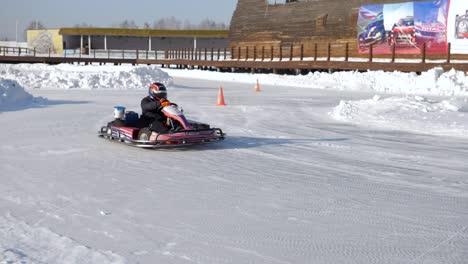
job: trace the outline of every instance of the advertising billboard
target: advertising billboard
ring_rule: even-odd
[[[464,0],[451,0],[449,7],[447,29],[447,40],[451,45],[451,52],[461,54],[468,54],[468,1]]]
[[[430,54],[447,53],[447,20],[449,0],[436,0],[438,1],[418,2],[409,2],[367,6],[361,6],[358,18],[358,44],[359,52],[368,54],[370,45],[372,45],[374,54],[390,54],[394,45],[397,53],[402,54],[416,54],[421,53],[421,49],[426,45],[426,53]]]

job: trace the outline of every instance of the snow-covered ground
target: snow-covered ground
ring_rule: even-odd
[[[420,75],[395,72],[355,72],[313,73],[303,76],[254,75],[166,69],[144,66],[118,66],[24,65],[0,65],[0,118],[2,142],[0,152],[0,263],[465,263],[468,258],[468,132],[468,78],[464,72],[443,72],[437,68]],[[186,150],[142,150],[106,141],[96,136],[96,130],[111,119],[114,105],[124,105],[137,112],[148,83],[161,80],[169,85],[169,99],[182,106],[189,118],[209,123],[229,134],[225,142]],[[215,106],[219,86],[224,88],[226,107]],[[262,92],[252,91],[258,79]]]

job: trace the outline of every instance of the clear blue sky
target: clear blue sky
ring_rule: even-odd
[[[229,25],[238,0],[78,0],[74,1],[66,0],[2,0],[0,6],[0,40],[6,37],[10,40],[15,40],[16,34],[16,21],[18,21],[18,37],[20,41],[23,40],[24,30],[31,21],[37,20],[41,22],[48,28],[52,28],[71,27],[77,24],[85,23],[90,24],[96,27],[108,27],[126,20],[133,20],[141,28],[144,22],[149,22],[150,24],[159,19],[173,16],[182,21],[188,20],[195,24],[206,18],[212,19],[217,22],[223,22]]]

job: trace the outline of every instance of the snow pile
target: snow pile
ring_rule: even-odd
[[[193,70],[164,70],[174,77],[199,78],[216,81],[228,81],[248,83],[255,83],[258,78],[260,84],[268,85],[304,87],[322,89],[328,89],[354,91],[370,91],[401,94],[435,95],[448,96],[468,96],[468,77],[464,72],[453,70],[445,73],[442,68],[435,68],[418,75],[414,73],[390,72],[379,71],[357,72],[336,72],[332,73],[320,72],[311,72],[307,75],[293,76],[289,75],[255,74],[215,73],[213,72]]]
[[[15,80],[3,79],[0,78],[0,109],[11,108],[19,108],[31,105],[32,104],[46,101],[46,99],[39,97],[34,97],[30,94]]]
[[[286,86],[353,91],[369,91],[402,94],[435,95],[448,96],[468,96],[468,77],[464,72],[452,70],[445,73],[442,68],[435,68],[419,75],[415,73],[389,72],[380,71],[372,72],[312,72],[306,75],[294,76],[290,75],[256,74],[225,73],[195,70],[160,69],[156,66],[133,66],[129,65],[117,66],[102,66],[94,65],[80,66],[65,64],[54,66],[42,64],[20,64],[16,65],[0,64],[0,77],[16,80],[27,89],[106,89],[121,90],[142,89],[147,87],[151,83],[157,81],[169,84],[173,82],[170,76],[177,77],[203,79],[222,82],[229,81],[254,84],[258,79],[261,84],[281,87]]]
[[[119,90],[146,89],[150,83],[157,81],[168,84],[172,84],[172,78],[166,73],[155,66],[95,66],[91,65],[83,66],[77,66],[65,64],[54,66],[43,64],[20,64],[14,65],[0,64],[0,75],[1,77],[15,80],[27,89],[106,89]]]
[[[33,227],[10,216],[5,217],[0,217],[0,263],[94,263],[126,263],[125,259],[111,252],[104,252],[91,249],[76,242],[66,237],[60,236],[45,228]]]
[[[420,96],[394,97],[383,99],[376,95],[372,99],[356,101],[343,101],[329,114],[334,118],[341,121],[350,122],[358,125],[385,129],[400,130],[437,135],[442,135],[464,137],[468,137],[468,122],[466,121],[468,116],[468,103],[467,99],[458,99],[454,98],[437,102]]]

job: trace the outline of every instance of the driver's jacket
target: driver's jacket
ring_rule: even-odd
[[[141,100],[142,116],[146,121],[152,121],[157,120],[164,121],[165,117],[161,112],[161,105],[160,101],[153,98],[149,96],[146,97]]]

